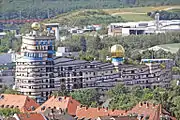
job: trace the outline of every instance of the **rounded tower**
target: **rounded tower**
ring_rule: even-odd
[[[31,26],[33,32],[22,37],[21,54],[20,56],[16,61],[15,84],[15,86],[19,92],[20,93],[36,99],[38,103],[41,103],[48,99],[48,96],[52,94],[53,91],[57,91],[57,85],[55,81],[54,80],[54,63],[53,59],[55,51],[55,36],[50,34],[48,36],[47,34],[43,35],[42,34],[40,30],[41,26],[39,23],[35,22]]]
[[[118,65],[123,63],[125,52],[125,51],[123,47],[124,46],[122,46],[118,44],[114,45],[111,47],[111,58],[113,65],[114,63],[115,68],[118,68]]]

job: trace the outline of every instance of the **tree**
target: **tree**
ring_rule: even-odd
[[[117,85],[113,88],[108,91],[108,96],[110,97],[114,97],[124,94],[128,93],[128,89],[122,84],[119,84]]]
[[[17,90],[13,90],[12,88],[9,88],[5,89],[4,93],[7,94],[19,94]]]
[[[53,92],[53,95],[58,96],[69,96],[69,94],[67,90],[66,91],[66,87],[63,83],[60,88],[60,90],[56,91]]]
[[[96,106],[97,108],[98,102],[96,102],[100,100],[99,99],[100,96],[97,90],[95,89],[86,89],[82,90],[78,90],[70,93],[70,96],[72,96],[72,98],[76,99],[78,101],[82,104],[84,105],[91,106],[91,105],[95,107]]]
[[[87,48],[86,41],[84,36],[83,35],[80,39],[81,43],[81,50],[84,52],[86,52]]]
[[[19,109],[5,108],[0,108],[0,115],[6,118],[14,115],[15,114],[20,113]]]

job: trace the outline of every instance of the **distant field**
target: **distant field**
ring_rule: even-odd
[[[180,12],[180,8],[178,9],[173,9],[167,11],[171,12]]]
[[[128,21],[145,21],[152,20],[152,18],[148,16],[147,15],[148,11],[149,12],[155,11],[160,10],[158,11],[162,10],[176,12],[180,12],[180,6],[158,6],[156,7],[141,7],[129,8],[113,9],[104,9],[105,12],[114,16],[121,16],[123,20]]]
[[[121,13],[127,12],[138,13],[145,13],[153,11],[162,10],[168,10],[180,8],[180,6],[159,6],[155,7],[141,7],[127,8],[113,9],[104,9],[104,11],[110,14]]]
[[[119,15],[121,16],[123,20],[132,22],[141,21],[148,21],[153,19],[145,14],[121,14],[123,15]]]

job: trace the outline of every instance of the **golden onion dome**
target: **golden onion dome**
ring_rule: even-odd
[[[111,54],[112,58],[123,57],[124,57],[125,53],[125,51],[123,47],[124,46],[122,46],[118,44],[114,45],[111,47]]]
[[[36,31],[39,30],[41,26],[40,25],[38,22],[34,22],[31,26],[32,29]]]

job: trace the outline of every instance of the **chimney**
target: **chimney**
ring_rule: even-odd
[[[85,109],[86,111],[88,108],[88,106],[86,106]]]
[[[100,111],[100,107],[96,108],[99,110],[97,111]]]
[[[64,96],[64,99],[66,99],[66,96]]]
[[[81,108],[84,106],[81,104],[80,107]]]
[[[27,118],[30,118],[30,115],[27,113],[26,112]]]
[[[155,107],[155,103],[153,103],[153,109]]]
[[[147,101],[146,105],[146,108],[149,108],[149,103]]]
[[[112,109],[112,111],[113,113],[115,109]]]
[[[49,95],[48,98],[49,100],[51,97],[51,95]]]

